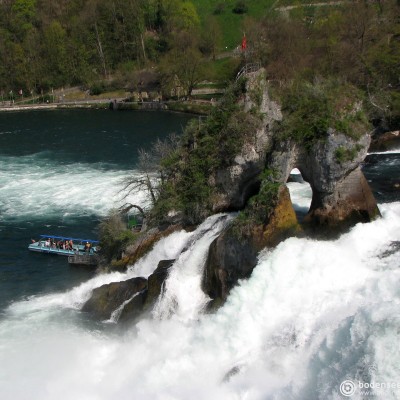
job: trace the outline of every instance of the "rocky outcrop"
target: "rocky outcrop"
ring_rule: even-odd
[[[341,232],[357,222],[369,222],[380,214],[376,201],[360,168],[370,146],[370,133],[349,135],[330,128],[324,138],[303,144],[291,139],[283,140],[274,133],[273,125],[282,118],[278,106],[269,99],[262,70],[249,75],[246,98],[243,106],[248,111],[258,106],[265,116],[263,127],[254,133],[254,142],[247,141],[232,165],[223,171],[219,171],[212,182],[223,191],[215,205],[215,210],[222,211],[234,209],[248,208],[247,204],[252,196],[257,194],[261,186],[261,171],[266,170],[273,171],[274,180],[281,185],[272,213],[265,207],[265,215],[269,214],[266,222],[262,224],[250,219],[246,227],[236,223],[217,238],[211,245],[202,282],[203,290],[213,299],[215,304],[225,300],[232,287],[241,279],[249,277],[257,262],[257,255],[261,249],[275,246],[282,240],[301,231],[293,209],[288,191],[285,186],[291,171],[295,168],[299,169],[304,180],[310,184],[313,193],[311,207],[302,224],[306,231],[324,235]],[[262,100],[258,105],[251,94],[260,89],[262,90]],[[353,110],[347,110],[349,114],[359,112],[360,104],[355,102]]]
[[[250,74],[246,85],[247,89],[245,97],[242,101],[242,106],[246,112],[256,108],[263,117],[262,124],[252,132],[243,132],[243,135],[248,135],[247,139],[231,165],[225,168],[217,170],[209,179],[210,185],[215,188],[215,193],[212,201],[214,213],[221,212],[228,210],[235,210],[242,209],[250,197],[258,192],[260,184],[259,174],[264,170],[265,166],[267,151],[272,145],[273,136],[272,133],[272,128],[275,122],[282,120],[282,114],[278,104],[270,99],[267,89],[264,76],[261,72],[260,74]]]
[[[159,227],[152,228],[146,231],[140,233],[140,234],[133,244],[127,247],[122,257],[119,261],[113,263],[112,268],[114,270],[119,270],[124,271],[127,269],[128,265],[132,265],[138,260],[146,254],[153,248],[154,244],[158,242],[161,238],[165,237],[178,230],[182,229],[182,226],[177,224],[173,224],[163,229]]]
[[[366,156],[370,142],[370,136],[367,132],[357,140],[334,130],[329,129],[326,140],[317,142],[311,149],[307,150],[297,144],[289,142],[277,144],[269,159],[269,166],[278,172],[281,182],[287,182],[291,170],[295,168],[299,169],[304,180],[310,184],[313,194],[312,201],[309,212],[304,221],[310,227],[315,231],[325,234],[329,231],[342,231],[357,222],[369,222],[379,215],[379,211],[376,201],[359,166]]]
[[[218,212],[241,211],[238,219],[211,243],[202,281],[202,288],[213,300],[213,305],[217,305],[225,300],[233,286],[240,280],[248,277],[257,263],[258,253],[265,248],[272,248],[287,237],[311,232],[323,235],[340,232],[357,222],[368,222],[379,215],[377,204],[360,168],[370,146],[370,134],[366,127],[357,93],[338,90],[326,94],[327,86],[312,86],[315,96],[311,109],[301,107],[309,104],[308,92],[300,93],[300,102],[294,107],[288,106],[287,120],[281,121],[280,130],[275,127],[283,118],[279,105],[269,97],[264,69],[247,75],[245,90],[240,79],[227,96],[227,103],[221,102],[221,112],[211,115],[207,123],[195,124],[189,128],[175,165],[171,160],[170,180],[171,186],[165,195],[166,200],[159,209],[164,211],[160,220],[170,226],[165,230],[155,228],[144,233],[125,253],[124,265],[132,264],[149,250],[157,240],[183,225],[199,223],[202,218]],[[127,303],[122,311],[121,319],[127,319],[150,308],[160,295],[172,261],[163,261],[145,283],[145,289]],[[312,189],[311,208],[299,227],[286,183],[293,168],[299,170]],[[328,105],[322,113],[318,114],[320,104]],[[175,211],[170,204],[180,204]],[[293,93],[288,98],[292,103]],[[100,310],[102,301],[99,293]],[[108,289],[104,294],[110,297]],[[324,89],[324,97],[319,97]],[[174,197],[182,191],[183,195]]]
[[[222,233],[211,245],[205,267],[202,283],[202,288],[217,304],[226,299],[232,287],[241,279],[249,277],[257,262],[257,257],[260,250],[267,247],[273,247],[286,238],[297,234],[301,232],[291,201],[288,189],[283,185],[279,190],[277,202],[267,224],[253,224],[242,226],[235,222],[230,228]]]
[[[93,290],[91,298],[86,302],[82,308],[82,311],[88,312],[98,319],[102,320],[106,320],[110,318],[112,313],[126,301],[147,288],[147,279],[139,277],[138,278],[134,278],[124,281],[107,284]]]
[[[161,293],[163,285],[168,276],[170,268],[171,268],[175,260],[163,260],[159,262],[159,263],[156,269],[148,278],[148,283],[146,295],[145,304],[144,303],[145,308],[151,308],[157,300]]]
[[[239,101],[246,112],[258,112],[264,117],[260,127],[251,132],[243,133],[246,137],[243,146],[231,164],[212,173],[208,182],[213,189],[212,207],[213,213],[243,209],[250,198],[257,193],[260,187],[260,174],[267,168],[277,173],[279,183],[285,184],[292,169],[298,168],[304,178],[311,186],[313,193],[312,202],[309,213],[305,221],[311,228],[342,231],[356,222],[369,222],[379,214],[376,202],[359,166],[366,156],[371,140],[370,131],[357,136],[342,133],[330,127],[324,139],[316,141],[311,145],[278,138],[273,126],[283,118],[278,104],[270,99],[263,69],[247,75],[246,95]],[[355,102],[347,113],[354,114],[360,111],[360,103]]]
[[[82,311],[90,313],[95,318],[101,320],[107,320],[111,318],[112,313],[120,308],[118,318],[118,322],[123,322],[132,321],[144,312],[150,310],[157,300],[162,291],[162,287],[165,281],[168,276],[169,270],[173,264],[174,260],[161,260],[152,274],[146,279],[142,277],[133,278],[125,281],[109,283],[93,290],[91,298],[82,306]]]

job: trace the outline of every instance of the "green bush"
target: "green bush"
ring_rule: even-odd
[[[106,92],[106,86],[103,84],[105,83],[95,83],[97,84],[93,84],[89,89],[89,91],[90,95],[95,96],[99,95],[105,92]]]
[[[345,162],[352,161],[353,161],[356,156],[361,149],[362,149],[362,145],[356,145],[356,146],[349,148],[343,147],[345,146],[340,146],[336,149],[335,154],[335,159],[337,163],[341,164]]]
[[[123,220],[121,214],[116,210],[112,210],[108,216],[101,222],[99,228],[101,251],[108,261],[119,258],[122,252],[128,244],[134,241],[137,235],[127,229],[127,225]]]
[[[328,132],[328,128],[332,128],[355,139],[368,130],[368,122],[365,113],[362,109],[357,111],[356,105],[362,103],[362,97],[359,91],[351,85],[332,80],[323,80],[313,84],[304,81],[296,82],[282,90],[280,94],[284,116],[283,120],[278,129],[282,140],[291,139],[303,145],[309,150],[317,141],[326,139]]]
[[[236,14],[243,14],[247,13],[248,9],[248,7],[245,2],[245,1],[240,0],[238,1],[237,1],[232,11]]]

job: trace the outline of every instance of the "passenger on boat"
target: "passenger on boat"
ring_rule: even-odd
[[[85,247],[85,252],[88,252],[89,253],[91,248],[91,244],[88,242],[86,242]]]

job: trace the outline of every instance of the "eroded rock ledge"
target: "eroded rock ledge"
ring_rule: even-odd
[[[361,103],[347,93],[336,101],[333,95],[333,109],[338,121],[330,120],[332,124],[316,136],[283,136],[279,129],[285,118],[278,103],[270,99],[263,69],[248,75],[244,87],[230,93],[240,93],[235,106],[231,103],[219,114],[214,114],[209,124],[193,126],[186,135],[182,148],[169,173],[168,191],[161,193],[163,225],[170,226],[161,233],[156,227],[143,234],[126,254],[124,265],[133,262],[151,248],[155,242],[178,227],[185,227],[197,220],[219,212],[239,211],[239,217],[211,243],[202,281],[202,288],[216,306],[224,302],[230,291],[240,279],[249,277],[257,263],[257,256],[261,249],[273,247],[286,238],[295,235],[313,234],[322,236],[340,233],[359,222],[369,222],[380,215],[376,201],[359,166],[366,156],[371,141],[367,126],[358,116],[361,111]],[[134,316],[148,308],[160,294],[162,283],[170,266],[160,264],[148,280],[131,281],[139,294],[125,306],[121,319],[125,318],[124,314]],[[286,183],[293,168],[300,170],[303,178],[312,187],[312,200],[309,212],[300,226],[295,215]],[[94,312],[103,319],[109,318],[111,310],[121,305],[133,292],[123,283],[118,291],[113,284],[95,290],[92,298],[83,308],[88,310],[97,302]],[[235,136],[236,142],[229,144],[237,153],[215,151],[216,146],[227,147],[230,139],[229,133]],[[214,157],[228,153],[227,159],[214,162]],[[226,110],[235,110],[232,118],[227,115]],[[221,135],[214,130],[215,126],[222,131]],[[355,133],[348,129],[354,127],[359,130]],[[181,195],[178,188],[188,191]]]

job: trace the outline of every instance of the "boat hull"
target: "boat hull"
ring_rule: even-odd
[[[31,251],[41,253],[52,254],[64,256],[72,256],[78,254],[82,254],[80,255],[86,254],[88,254],[84,252],[84,247],[82,246],[78,246],[82,248],[77,248],[73,250],[67,250],[50,247],[41,244],[37,242],[29,245],[28,248]]]

